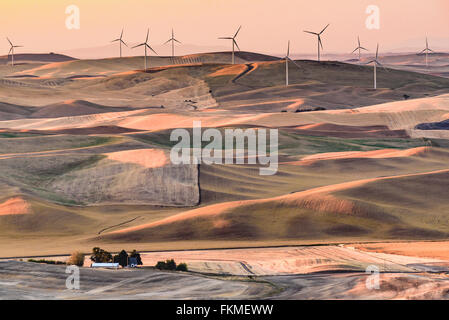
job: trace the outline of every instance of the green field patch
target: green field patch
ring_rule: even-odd
[[[56,136],[50,136],[26,137],[19,140],[16,138],[8,138],[0,139],[0,154],[25,153],[45,152],[46,151],[62,150],[82,148],[104,145],[118,141],[119,138],[112,137],[90,136],[54,135]]]
[[[302,135],[283,131],[280,131],[279,140],[279,152],[288,155],[307,155],[321,153],[356,151],[366,151],[384,149],[406,149],[424,146],[429,146],[429,141],[421,139],[382,138],[351,139],[332,137],[322,137]]]

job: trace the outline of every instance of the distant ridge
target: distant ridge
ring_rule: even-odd
[[[30,62],[39,62],[46,63],[61,62],[78,60],[74,58],[66,55],[54,53],[27,53],[25,54],[15,54],[14,57],[15,61],[19,63]],[[3,55],[5,56],[0,56],[0,63],[6,63],[11,58],[7,55]]]
[[[55,118],[76,116],[96,114],[106,113],[110,112],[129,111],[129,108],[121,107],[112,107],[95,104],[84,100],[70,100],[62,102],[48,105],[41,107],[29,107],[0,102],[0,121],[31,118]]]
[[[403,53],[401,54],[382,54],[380,57],[380,61],[389,64],[418,64],[424,62],[425,55],[416,53]],[[436,52],[428,55],[429,59],[434,59],[436,63],[440,62],[447,65],[448,60],[441,60],[444,59],[449,59],[449,53],[441,52]],[[366,61],[372,59],[372,55],[363,57],[362,61]]]
[[[110,112],[125,111],[130,109],[118,107],[109,107],[96,104],[87,101],[81,100],[69,100],[61,103],[57,103],[41,107],[37,111],[32,113],[31,118],[55,118],[73,116],[87,115],[92,114],[97,114]]]
[[[188,61],[191,60],[195,62],[210,63],[231,63],[232,52],[228,51],[223,51],[221,52],[213,52],[207,53],[191,54],[179,57],[176,58],[179,60],[184,60]],[[243,64],[241,63],[260,62],[264,62],[277,61],[281,59],[278,57],[252,52],[240,51],[235,53],[236,63]]]
[[[12,120],[24,118],[28,117],[33,111],[34,107],[28,107],[11,104],[3,102],[0,102],[0,121],[8,120]]]

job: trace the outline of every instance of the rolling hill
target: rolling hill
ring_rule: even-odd
[[[420,73],[449,78],[449,53],[437,52],[435,53],[429,53],[427,56],[427,64],[426,62],[426,54],[412,54],[390,55],[382,56],[380,59],[381,63],[390,68],[407,71],[418,72]],[[366,57],[361,60],[365,63],[373,59],[369,57]],[[355,60],[354,63],[358,63],[358,60]]]
[[[449,155],[448,131],[442,129],[449,116],[449,79],[403,70],[378,70],[379,90],[372,89],[373,68],[340,62],[299,60],[298,66],[290,65],[290,86],[285,86],[285,62],[273,57],[247,52],[237,53],[237,65],[230,65],[230,52],[181,56],[174,60],[168,57],[149,57],[151,68],[143,72],[143,57],[137,57],[22,64],[14,67],[0,65],[0,152],[0,253],[10,255],[18,250],[24,253],[58,253],[100,245],[116,251],[131,246],[140,250],[206,248],[227,246],[272,245],[403,239],[443,239],[448,237],[448,204],[445,195]],[[279,171],[271,177],[259,176],[259,165],[172,165],[168,157],[175,142],[169,139],[174,128],[192,129],[193,121],[202,121],[202,128],[231,129],[279,129]]]
[[[51,118],[70,117],[84,115],[107,113],[109,112],[128,111],[129,108],[112,107],[108,107],[96,104],[81,100],[69,100],[59,104],[54,104],[37,108],[35,112],[30,115],[31,118]]]
[[[76,59],[66,55],[53,53],[16,53],[14,56],[15,63],[21,64],[22,63],[52,63],[69,61],[76,60]],[[0,63],[6,63],[11,60],[11,57],[7,55],[8,56],[0,56]]]
[[[94,238],[93,241],[142,242],[221,240],[231,239],[261,241],[287,239],[328,241],[358,239],[428,239],[447,238],[449,234],[449,220],[445,213],[449,206],[443,195],[448,179],[449,170],[441,170],[432,172],[363,180],[316,188],[283,196],[261,200],[249,200],[217,204],[179,214],[150,224],[123,229]]]
[[[191,62],[195,59],[209,59],[207,54],[191,58],[187,64],[172,65],[171,58],[149,57],[151,68],[146,72],[140,71],[144,59],[137,57],[120,59],[116,58],[97,60],[79,60],[57,63],[52,63],[16,72],[15,76],[25,78],[7,79],[0,79],[0,101],[20,105],[30,105],[29,94],[33,91],[34,105],[43,106],[69,100],[85,100],[99,105],[145,107],[155,107],[188,111],[209,108],[218,108],[235,112],[298,112],[328,109],[345,109],[437,95],[449,92],[449,79],[405,71],[392,70],[386,71],[381,68],[378,72],[378,82],[380,89],[376,91],[372,89],[373,67],[333,62],[298,61],[300,69],[292,65],[290,75],[291,86],[285,88],[285,62],[275,58],[246,53],[240,53],[242,57],[269,60],[235,65],[200,62]],[[216,59],[219,54],[210,54],[210,60]],[[93,89],[96,93],[92,97]]]

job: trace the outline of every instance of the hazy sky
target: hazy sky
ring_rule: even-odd
[[[324,35],[323,40],[325,52],[350,52],[355,46],[356,38],[359,34],[364,45],[372,49],[378,40],[384,50],[421,46],[427,33],[433,46],[449,50],[449,0],[323,0],[316,1],[290,0],[1,0],[0,4],[1,38],[8,36],[15,42],[26,46],[21,52],[54,51],[103,46],[119,35],[121,28],[125,26],[125,40],[134,43],[144,40],[146,28],[150,28],[152,44],[159,45],[168,39],[171,27],[175,28],[177,38],[186,44],[205,46],[228,45],[216,38],[220,36],[228,36],[234,33],[240,24],[244,26],[238,39],[241,50],[271,53],[284,52],[288,40],[292,40],[292,51],[301,52],[315,52],[317,40],[301,31],[305,29],[318,31],[328,23],[332,24]],[[80,18],[81,26],[79,30],[67,30],[65,23],[67,17],[65,10],[68,5],[77,5],[80,9]],[[377,5],[380,9],[380,30],[368,30],[364,24],[368,16],[365,11],[368,5]],[[0,40],[0,51],[6,54],[8,50],[8,42]]]

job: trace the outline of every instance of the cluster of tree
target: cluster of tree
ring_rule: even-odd
[[[125,250],[122,250],[119,254],[114,256],[113,258],[113,262],[115,263],[119,263],[120,266],[124,267],[128,266],[128,260],[129,256]]]
[[[139,265],[143,265],[141,258],[140,253],[139,253],[135,250],[133,250],[130,255],[131,258],[136,258],[138,266]]]
[[[173,259],[169,259],[171,260],[161,261],[157,262],[156,266],[154,267],[160,270],[170,270],[175,271],[173,270],[180,271],[188,271],[187,264],[185,263],[181,263],[177,265],[175,261]]]
[[[106,263],[110,262],[119,263],[120,266],[124,267],[128,266],[130,258],[135,258],[137,265],[143,265],[140,254],[134,249],[129,255],[124,249],[119,254],[112,256],[112,254],[100,248],[95,247],[92,254],[91,259],[93,262],[100,263]]]
[[[143,265],[140,254],[135,250],[133,250],[128,256],[128,253],[124,250],[122,250],[119,254],[114,256],[113,259],[114,263],[118,263],[123,267],[125,267],[129,265],[129,259],[131,258],[135,258],[137,265]]]
[[[85,256],[83,253],[76,251],[78,252],[73,252],[67,262],[68,265],[75,265],[81,267],[84,265]]]
[[[93,248],[91,258],[90,256],[91,261],[95,262],[96,263],[105,263],[112,262],[113,259],[112,254],[98,247],[94,247],[96,248]]]

